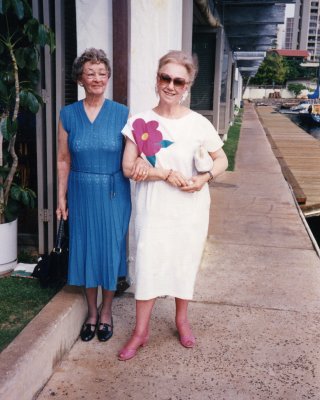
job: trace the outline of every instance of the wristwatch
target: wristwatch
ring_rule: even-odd
[[[210,177],[208,181],[208,183],[214,179],[214,177],[212,173],[210,172],[212,171],[206,171],[206,173],[208,173]]]

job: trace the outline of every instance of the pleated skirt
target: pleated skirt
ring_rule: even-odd
[[[69,250],[69,265],[68,284],[93,288],[100,286],[107,290],[116,290],[118,276],[127,276],[126,239],[131,211],[130,188],[129,180],[124,177],[121,171],[113,175],[105,174],[88,173],[71,171],[69,175],[68,188],[69,232],[70,239]]]

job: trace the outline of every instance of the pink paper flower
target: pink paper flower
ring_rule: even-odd
[[[159,125],[158,121],[152,120],[148,122],[141,118],[139,118],[134,121],[132,125],[133,129],[132,131],[134,139],[137,145],[139,153],[144,154],[149,162],[154,166],[156,165],[156,155],[162,148],[166,148],[170,146],[173,142],[169,140],[163,140],[163,136],[160,130],[157,129]]]
[[[148,157],[153,156],[163,147],[161,143],[163,137],[161,132],[157,128],[160,124],[156,121],[152,120],[148,122],[144,121],[145,120],[141,118],[137,118],[132,124],[133,128],[132,132],[136,143],[138,147],[139,152],[144,154]]]

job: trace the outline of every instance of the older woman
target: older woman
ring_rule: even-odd
[[[156,86],[159,97],[159,104],[151,110],[141,113],[130,118],[123,131],[127,138],[123,162],[123,168],[125,176],[132,177],[132,167],[138,157],[143,157],[149,164],[148,174],[144,182],[136,183],[136,205],[137,209],[135,226],[137,246],[136,263],[136,324],[132,336],[119,354],[119,360],[127,360],[135,356],[137,349],[147,343],[149,336],[149,322],[153,306],[158,296],[169,295],[175,297],[176,311],[175,320],[181,345],[190,349],[196,343],[189,324],[187,313],[189,300],[193,297],[194,284],[207,234],[209,216],[210,198],[208,182],[224,172],[228,164],[226,156],[222,148],[223,144],[211,123],[204,117],[181,104],[193,82],[197,71],[197,67],[192,57],[180,51],[172,51],[160,58],[156,80]],[[200,174],[195,170],[194,155],[199,146],[203,146],[214,161],[212,169]]]
[[[85,89],[85,99],[62,108],[58,129],[58,207],[56,212],[58,219],[69,217],[70,245],[68,285],[84,286],[88,307],[88,315],[79,335],[83,341],[90,341],[97,333],[99,341],[106,341],[113,335],[112,302],[118,277],[126,275],[126,237],[131,210],[130,191],[129,181],[122,173],[122,161],[124,142],[121,131],[128,119],[128,107],[105,98],[105,93],[111,74],[110,63],[103,50],[91,48],[86,50],[74,61],[72,74],[75,81]],[[103,301],[99,317],[97,306],[97,287],[102,286]],[[139,174],[132,171],[136,179]]]

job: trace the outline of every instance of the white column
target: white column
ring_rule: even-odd
[[[94,47],[105,51],[112,67],[113,54],[112,35],[112,0],[76,0],[77,38],[77,54],[79,55],[87,48]],[[106,97],[112,98],[112,75],[106,92]],[[84,93],[83,88],[78,87],[78,98],[80,99],[84,97]]]
[[[157,97],[155,91],[156,75],[158,62],[159,58],[170,50],[181,50],[182,46],[182,28],[183,4],[182,0],[165,0],[161,1],[149,0],[132,0],[130,6],[131,10],[130,23],[130,35],[129,76],[129,106],[132,114],[152,108],[157,104]]]

